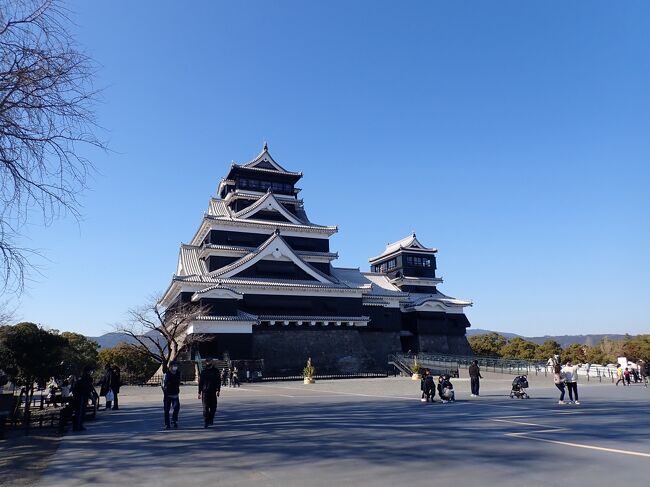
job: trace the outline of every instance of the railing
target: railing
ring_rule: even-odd
[[[410,367],[399,357],[395,354],[390,354],[388,357],[388,364],[394,366],[397,371],[404,375],[411,375],[412,371]]]
[[[458,377],[458,363],[455,361],[438,361],[422,359],[418,356],[410,354],[390,354],[388,358],[389,365],[393,365],[397,371],[403,375],[410,376],[413,374],[412,366],[417,358],[418,367],[429,369],[430,372],[435,375],[440,375],[445,374],[454,377]]]
[[[467,368],[476,360],[482,371],[488,372],[488,371],[513,374],[537,374],[541,372],[546,373],[546,362],[523,360],[514,360],[489,357],[452,355],[429,353],[408,354],[402,353],[396,353],[391,355],[405,364],[412,364],[415,360],[425,368],[438,368],[442,367],[452,369]]]

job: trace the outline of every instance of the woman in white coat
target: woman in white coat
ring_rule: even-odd
[[[577,405],[580,405],[578,394],[577,384],[578,380],[578,371],[579,365],[572,365],[570,359],[562,369],[562,374],[564,378],[569,396],[570,401]]]

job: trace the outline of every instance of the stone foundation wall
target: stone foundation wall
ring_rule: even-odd
[[[374,368],[372,371],[381,372],[389,369],[387,362],[389,354],[401,351],[400,332],[382,332],[360,331],[360,337],[365,347],[372,359]]]
[[[253,334],[253,359],[264,359],[265,375],[270,376],[277,374],[301,374],[308,357],[311,357],[318,374],[341,373],[354,373],[373,369],[374,361],[366,349],[358,331],[354,329],[325,329],[280,330],[255,330]]]
[[[401,350],[400,336],[398,332],[375,332],[353,329],[280,329],[255,330],[252,336],[252,359],[264,359],[265,376],[282,375],[300,375],[308,357],[311,357],[318,374],[352,373],[365,372],[378,372],[387,370],[387,356],[391,353]],[[471,355],[472,351],[466,336],[442,335],[418,335],[419,351],[427,352],[462,355]]]
[[[459,355],[473,355],[473,353],[466,336],[448,335],[421,335],[418,336],[419,342],[419,351],[424,352]]]

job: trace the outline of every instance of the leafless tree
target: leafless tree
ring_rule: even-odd
[[[129,310],[126,324],[116,325],[115,330],[131,337],[136,342],[128,345],[144,355],[148,355],[161,364],[162,370],[166,371],[171,361],[176,359],[181,350],[203,339],[201,335],[187,333],[189,326],[201,316],[207,314],[208,308],[194,303],[182,303],[166,308],[159,304],[159,299],[152,299],[150,303],[142,307]]]
[[[13,322],[15,318],[14,313],[15,315],[15,310],[10,308],[9,302],[5,301],[0,303],[0,327],[8,325]]]
[[[62,215],[80,216],[79,194],[86,186],[94,165],[79,151],[82,145],[105,149],[105,145],[96,137],[97,126],[93,110],[98,95],[92,84],[95,68],[92,60],[79,49],[70,33],[71,21],[61,0],[1,0],[0,5],[0,278],[0,290],[22,290],[27,270],[32,266],[33,251],[20,245],[25,224],[33,224],[35,219],[46,225]]]

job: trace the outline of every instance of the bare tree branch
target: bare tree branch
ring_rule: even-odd
[[[21,291],[35,252],[19,245],[22,228],[38,215],[46,226],[62,215],[80,216],[79,193],[87,187],[87,178],[93,170],[93,164],[78,151],[82,145],[105,149],[105,145],[94,135],[97,128],[93,108],[98,94],[92,83],[95,70],[92,60],[78,48],[68,30],[71,22],[61,0],[5,0],[0,5],[0,290]]]
[[[126,323],[114,326],[115,331],[127,334],[136,341],[129,346],[143,354],[147,355],[160,362],[164,371],[168,368],[169,363],[176,358],[183,348],[204,339],[205,337],[187,333],[190,325],[208,312],[208,308],[194,303],[177,303],[167,308],[160,305],[160,299],[152,298],[150,303],[142,307],[129,310]]]

